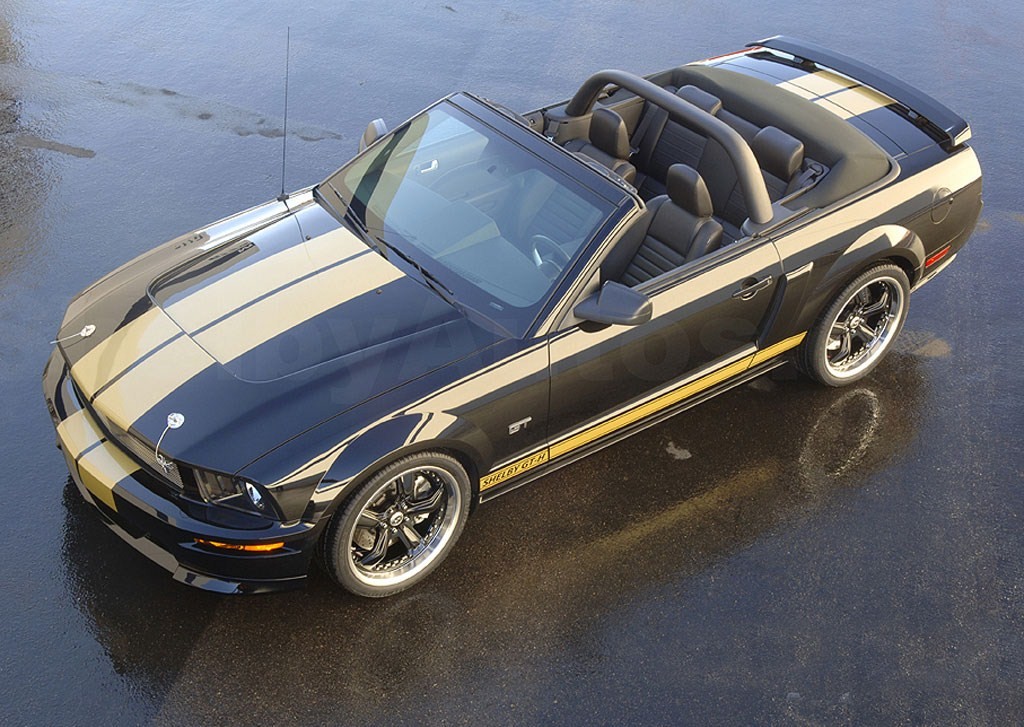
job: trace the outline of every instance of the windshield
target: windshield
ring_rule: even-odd
[[[407,256],[452,292],[454,300],[488,317],[516,335],[524,334],[564,271],[613,210],[613,205],[515,142],[445,101],[417,116],[327,179],[319,188],[320,196],[342,215],[347,208],[355,223]]]

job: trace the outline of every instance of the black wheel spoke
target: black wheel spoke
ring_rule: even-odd
[[[377,528],[380,524],[380,515],[370,510],[363,510],[359,515],[357,525],[359,527],[370,529]]]
[[[850,332],[848,331],[841,337],[841,345],[836,354],[835,361],[837,363],[842,363],[850,354],[852,347],[852,338]]]
[[[888,288],[883,288],[883,290],[877,301],[866,306],[861,312],[861,316],[869,316],[886,310],[889,304],[890,298],[890,294]]]
[[[437,487],[425,498],[418,500],[411,500],[406,510],[406,514],[410,516],[429,513],[436,511],[442,503],[444,498],[444,491],[442,487]]]
[[[407,498],[414,497],[416,485],[416,472],[406,472],[397,479],[396,483],[399,496]]]
[[[403,523],[395,532],[396,536],[402,543],[406,549],[410,552],[419,544],[422,539],[419,533],[408,523]]]
[[[878,332],[863,322],[859,325],[858,330],[862,338],[867,344],[873,341],[878,337]]]
[[[385,556],[390,540],[390,536],[385,528],[381,527],[376,530],[374,543],[372,547],[363,557],[359,559],[359,563],[366,567],[372,567],[381,561]]]

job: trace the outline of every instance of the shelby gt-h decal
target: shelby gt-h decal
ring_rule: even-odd
[[[360,153],[322,183],[190,233],[132,261],[80,293],[69,305],[44,374],[44,390],[61,449],[78,488],[113,530],[184,583],[222,592],[252,592],[300,585],[316,552],[338,583],[356,594],[381,597],[408,588],[439,564],[460,535],[473,502],[487,500],[790,360],[817,381],[838,387],[867,375],[890,348],[907,315],[910,294],[953,260],[973,230],[981,208],[981,176],[966,121],[930,97],[875,69],[811,44],[773,37],[741,51],[645,77],[607,70],[588,79],[571,100],[521,115],[464,92],[443,99],[388,133],[380,121],[370,124]]]

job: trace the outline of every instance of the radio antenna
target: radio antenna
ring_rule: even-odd
[[[286,33],[286,61],[284,87],[284,113],[282,147],[281,182],[281,193],[277,200],[283,202],[289,198],[285,190],[285,176],[287,145],[288,125],[288,88],[289,72],[290,50],[290,26],[288,26]]]

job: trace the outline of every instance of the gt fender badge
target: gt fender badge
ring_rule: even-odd
[[[532,417],[527,417],[508,425],[508,431],[509,435],[512,435],[527,427],[528,424],[532,421]]]

